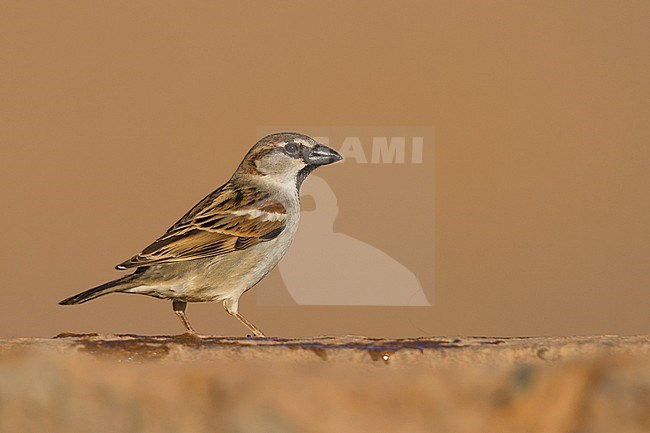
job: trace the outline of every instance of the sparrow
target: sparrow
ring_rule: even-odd
[[[138,254],[116,266],[118,270],[134,269],[133,273],[90,289],[61,301],[61,305],[80,304],[111,293],[141,294],[172,301],[173,310],[180,319],[189,334],[196,334],[185,313],[188,302],[222,301],[227,312],[236,318],[256,336],[264,337],[263,333],[238,311],[239,297],[254,286],[274,268],[286,252],[296,234],[300,216],[299,190],[306,177],[318,167],[339,161],[343,158],[334,150],[305,135],[292,132],[283,132],[267,136],[258,141],[246,155],[229,181],[203,199],[162,235]]]

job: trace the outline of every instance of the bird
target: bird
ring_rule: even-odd
[[[226,311],[237,319],[256,337],[265,337],[264,333],[240,313],[238,306],[240,297],[266,276],[279,262],[295,237],[300,217],[300,187],[309,174],[318,167],[334,163],[344,159],[338,152],[306,135],[294,132],[280,132],[263,137],[251,148],[229,180],[194,206],[162,235],[138,254],[116,266],[117,270],[134,270],[131,274],[113,280],[60,301],[61,305],[80,304],[111,293],[141,294],[172,301],[172,308],[189,334],[197,335],[186,314],[187,302],[222,302]]]

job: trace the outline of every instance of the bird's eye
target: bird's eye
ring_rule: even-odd
[[[296,143],[292,142],[291,142],[287,144],[286,144],[284,148],[287,153],[294,155],[298,152],[298,146]]]

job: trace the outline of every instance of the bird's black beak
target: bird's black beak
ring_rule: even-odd
[[[305,148],[303,151],[303,158],[306,163],[310,165],[317,166],[325,165],[329,164],[334,163],[343,159],[339,153],[332,149],[323,145],[319,144],[312,148]]]

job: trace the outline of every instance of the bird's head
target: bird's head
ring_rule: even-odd
[[[320,166],[333,163],[342,159],[341,155],[334,150],[317,142],[312,138],[302,134],[290,132],[283,132],[267,136],[258,141],[247,154],[237,170],[238,174],[258,176],[266,180],[287,185],[295,185],[298,189],[307,175]]]

